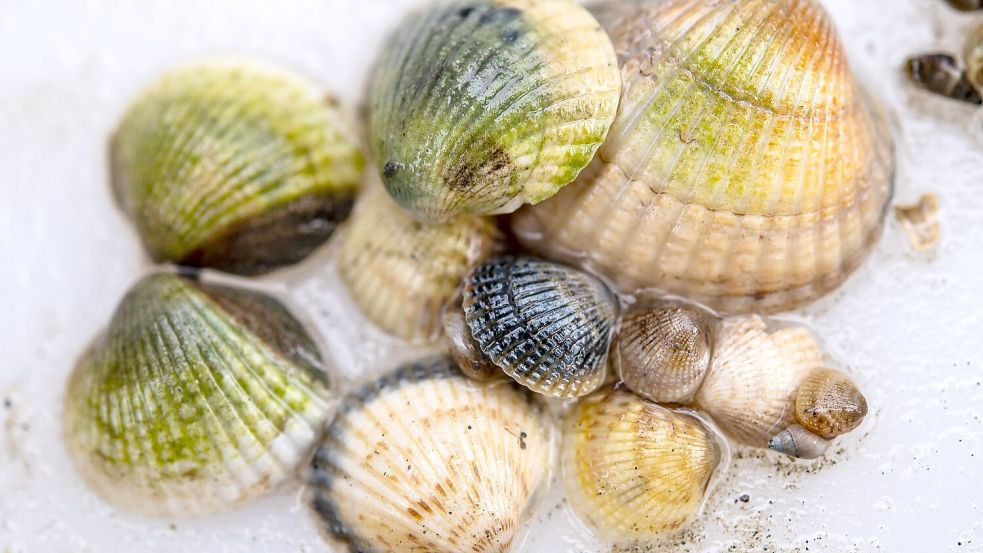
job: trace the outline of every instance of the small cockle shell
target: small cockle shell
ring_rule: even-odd
[[[716,342],[710,369],[696,396],[696,403],[712,416],[725,432],[741,443],[755,447],[764,447],[779,430],[786,428],[794,422],[793,403],[798,386],[812,370],[823,365],[822,353],[812,334],[804,327],[792,326],[769,332],[765,323],[757,314],[726,319],[718,327]]]
[[[553,460],[551,427],[545,414],[529,393],[511,383],[479,384],[464,377],[448,357],[438,357],[406,365],[347,396],[315,455],[309,477],[312,504],[334,538],[347,542],[353,552],[489,553],[508,551],[518,527],[548,478]]]
[[[921,196],[918,203],[911,205],[895,205],[894,210],[896,218],[909,238],[911,243],[917,251],[924,251],[932,248],[937,245],[941,237],[941,229],[938,199],[935,194],[928,193]]]
[[[636,540],[650,538],[658,533],[680,527],[700,509],[710,479],[721,459],[720,447],[708,429],[695,417],[661,407],[625,390],[607,387],[581,400],[568,415],[564,425],[562,463],[566,490],[575,511],[605,537],[618,540]]]
[[[381,186],[369,186],[360,199],[343,238],[337,264],[341,277],[361,311],[374,323],[386,331],[413,344],[426,343],[436,338],[440,330],[440,311],[457,290],[463,277],[475,264],[501,247],[501,235],[492,221],[476,216],[460,216],[447,223],[430,225],[416,221],[391,200]]]
[[[190,515],[223,509],[251,498],[287,479],[313,446],[327,415],[328,387],[316,348],[301,326],[276,300],[255,292],[193,282],[172,274],[156,274],[139,281],[121,301],[108,330],[80,360],[69,383],[64,411],[66,440],[80,473],[105,500],[127,510],[159,515]]]
[[[709,366],[712,350],[710,324],[705,314],[693,307],[683,304],[662,302],[654,305],[638,304],[626,312],[622,319],[612,352],[614,365],[623,381],[632,391],[657,402],[684,403],[690,400],[702,382]]]
[[[609,24],[622,71],[624,90],[618,117],[592,165],[553,198],[517,214],[512,225],[520,240],[540,255],[586,266],[610,278],[622,293],[652,288],[694,299],[723,312],[780,311],[808,302],[839,285],[861,262],[879,236],[893,185],[893,145],[883,118],[855,81],[829,15],[816,0],[652,0],[627,4],[629,9],[611,11],[621,19]]]
[[[590,14],[571,0],[444,0],[406,19],[388,42],[375,69],[370,88],[368,127],[369,141],[387,189],[399,204],[426,220],[441,220],[457,213],[489,214],[511,212],[522,204],[540,202],[574,179],[592,158],[606,136],[617,110],[621,82],[611,42]]]
[[[912,83],[925,90],[953,99],[976,105],[983,105],[983,99],[978,91],[969,80],[967,75],[959,66],[957,61],[953,56],[942,53],[919,55],[907,60],[904,67],[905,72]]]
[[[363,161],[353,137],[345,130],[340,113],[313,84],[289,73],[254,62],[214,62],[192,65],[170,72],[148,88],[131,105],[111,140],[112,185],[118,202],[135,224],[153,258],[193,266],[210,267],[241,274],[257,274],[300,260],[327,239],[340,221],[347,217],[360,183]]]
[[[850,432],[861,423],[867,412],[867,404],[864,397],[847,375],[831,369],[818,369],[811,372],[800,385],[795,397],[795,421],[805,429],[823,438],[832,438]]]
[[[824,456],[830,445],[830,441],[818,436],[796,424],[780,432],[770,439],[767,448],[793,457],[804,459],[814,459]]]
[[[462,303],[471,337],[485,356],[515,380],[536,392],[555,397],[576,397],[589,393],[602,384],[606,373],[606,361],[618,308],[615,298],[602,282],[586,273],[561,265],[528,257],[496,256],[476,267],[465,280]]]

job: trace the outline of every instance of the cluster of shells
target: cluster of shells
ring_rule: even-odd
[[[836,288],[860,264],[879,236],[892,191],[893,147],[881,114],[850,72],[834,26],[817,0],[609,0],[588,10],[571,0],[442,0],[411,15],[393,32],[372,72],[365,120],[369,170],[363,172],[363,151],[337,105],[304,78],[262,64],[216,61],[170,71],[135,100],[110,141],[112,191],[155,260],[184,267],[146,276],[123,298],[107,329],[82,356],[69,382],[64,411],[66,438],[80,473],[105,500],[127,510],[159,515],[191,515],[229,508],[303,473],[309,502],[330,540],[358,551],[506,551],[558,466],[570,505],[598,534],[616,541],[650,540],[698,514],[730,441],[802,458],[820,457],[834,439],[858,427],[868,409],[851,377],[833,368],[810,329],[761,316],[800,307]],[[409,345],[431,345],[441,352],[370,377],[342,396],[334,391],[316,342],[280,301],[250,288],[211,284],[196,267],[254,276],[301,260],[333,235],[339,225],[334,262],[351,297],[369,321]]]

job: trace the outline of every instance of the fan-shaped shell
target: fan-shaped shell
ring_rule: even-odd
[[[441,220],[461,212],[482,214],[511,212],[524,203],[535,203],[549,197],[572,180],[587,165],[606,136],[617,109],[621,82],[611,42],[590,14],[571,0],[448,0],[429,7],[405,20],[388,42],[374,72],[370,89],[368,134],[385,186],[398,203],[422,219]]]
[[[830,445],[830,441],[816,435],[797,424],[793,425],[777,434],[769,440],[768,445],[769,449],[785,454],[791,457],[806,459],[814,459],[824,456]]]
[[[800,385],[795,396],[795,421],[807,430],[827,439],[847,433],[854,429],[861,423],[867,412],[867,404],[864,397],[847,375],[831,369],[818,369],[811,372]]]
[[[441,357],[408,364],[348,396],[315,455],[309,479],[313,505],[333,537],[347,542],[353,551],[382,553],[390,551],[440,553],[507,551],[537,492],[549,477],[552,455],[551,426],[530,395],[512,384],[481,385],[464,377],[449,358]]]
[[[612,352],[614,357],[614,364],[622,380],[632,391],[656,402],[687,403],[701,384],[710,364],[712,349],[712,339],[710,325],[706,315],[697,309],[688,305],[664,302],[653,305],[640,304],[627,311],[622,319]]]
[[[649,402],[625,390],[606,388],[580,401],[569,414],[564,426],[562,462],[566,491],[576,512],[604,536],[615,540],[636,540],[650,538],[658,533],[680,527],[701,508],[709,481],[721,458],[720,448],[713,436],[701,422],[693,416],[673,411]]]
[[[152,257],[193,266],[205,266],[242,274],[256,274],[300,260],[330,236],[338,222],[347,217],[360,182],[363,160],[353,138],[346,129],[339,112],[314,85],[292,74],[252,62],[217,61],[184,67],[170,72],[148,88],[130,106],[111,141],[112,185],[119,204],[136,225]]]
[[[803,327],[792,326],[769,332],[764,321],[755,314],[724,320],[719,327],[710,369],[696,396],[696,403],[708,412],[724,431],[739,442],[755,447],[764,447],[775,434],[794,423],[793,404],[798,386],[809,373],[823,364],[822,352],[811,333]]]
[[[254,292],[194,283],[168,273],[143,278],[123,299],[107,331],[81,359],[68,385],[64,414],[66,438],[75,463],[92,488],[107,501],[127,510],[159,515],[190,515],[227,508],[257,495],[288,478],[312,448],[327,414],[328,387],[316,348],[300,326],[277,301]]]
[[[480,260],[501,247],[501,235],[492,221],[476,216],[460,216],[449,222],[441,224],[427,224],[416,221],[391,200],[381,186],[370,186],[362,196],[344,236],[337,263],[341,277],[361,310],[371,321],[389,333],[414,344],[426,343],[437,337],[441,328],[440,311],[455,293],[467,272]]]
[[[558,397],[585,396],[603,383],[606,371],[606,359],[617,312],[617,301],[604,284],[590,275],[565,266],[527,257],[496,256],[476,267],[466,278],[463,293],[463,305],[466,321],[473,339],[485,356],[518,382],[538,393]]]
[[[800,305],[836,287],[857,267],[879,235],[893,186],[893,147],[882,117],[855,82],[829,16],[816,0],[663,0],[632,3],[611,27],[625,85],[618,117],[591,168],[549,201],[521,212],[512,222],[519,239],[542,256],[583,264],[610,278],[623,293],[652,287],[681,295],[726,312],[777,311]]]

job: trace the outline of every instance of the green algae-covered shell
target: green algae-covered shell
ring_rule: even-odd
[[[417,221],[395,204],[379,184],[368,187],[361,197],[344,234],[337,263],[339,272],[351,295],[364,315],[382,329],[412,344],[424,344],[437,338],[441,327],[441,310],[457,291],[464,276],[478,262],[500,248],[503,238],[494,223],[488,218],[471,215],[462,215],[446,223],[430,224]]]
[[[67,389],[64,419],[67,444],[80,473],[103,499],[125,510],[158,515],[190,515],[224,509],[255,496],[288,479],[312,447],[327,416],[328,387],[316,347],[300,325],[278,301],[258,293],[213,285],[201,285],[172,274],[155,274],[142,280],[123,298],[105,334],[81,357]]]
[[[423,219],[440,220],[461,212],[484,214],[511,212],[524,203],[539,203],[573,180],[590,161],[605,138],[617,111],[621,82],[613,47],[594,17],[571,0],[456,0],[440,2],[406,19],[388,42],[375,70],[370,90],[368,134],[375,159],[387,189],[397,202]]]
[[[219,61],[189,65],[167,73],[138,97],[126,113],[111,141],[112,186],[119,204],[136,225],[152,257],[191,266],[211,267],[240,274],[257,274],[300,260],[326,240],[349,212],[360,183],[363,161],[353,136],[346,130],[341,113],[313,84],[287,72],[253,62]]]

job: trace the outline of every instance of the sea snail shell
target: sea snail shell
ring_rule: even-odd
[[[880,234],[893,186],[893,145],[882,117],[856,83],[829,15],[815,0],[665,0],[626,3],[626,9],[609,11],[621,18],[610,24],[625,86],[617,119],[591,167],[551,199],[514,216],[513,227],[521,241],[540,255],[588,266],[612,280],[622,293],[653,288],[687,297],[724,312],[775,312],[803,304],[835,288],[858,266]]]
[[[416,221],[395,204],[379,184],[368,187],[361,197],[342,238],[337,264],[341,277],[362,313],[380,328],[412,344],[423,344],[434,340],[439,334],[441,325],[440,312],[456,292],[465,274],[478,262],[501,248],[502,240],[500,232],[492,221],[476,216],[465,215],[443,224],[427,224]]]
[[[467,326],[474,344],[484,357],[518,382],[536,392],[553,397],[578,397],[591,392],[605,381],[607,356],[618,308],[615,297],[598,279],[575,269],[529,257],[498,256],[489,259],[474,269],[465,279],[462,305]]]
[[[867,404],[864,397],[853,382],[842,372],[824,368],[812,371],[799,386],[795,398],[795,421],[804,428],[823,438],[832,438],[849,432],[859,426],[867,412]]]
[[[543,201],[572,180],[587,165],[606,136],[617,109],[621,83],[614,52],[607,36],[588,12],[571,0],[448,0],[429,7],[404,21],[387,43],[371,79],[369,103],[368,136],[383,182],[395,201],[422,220],[439,221],[459,213],[489,214],[511,212],[522,204]]]
[[[508,551],[520,523],[549,477],[553,459],[551,427],[540,406],[532,400],[531,394],[512,384],[481,385],[464,377],[447,357],[438,357],[404,365],[389,375],[368,384],[347,397],[315,455],[309,475],[309,487],[312,504],[334,539],[345,541],[353,551],[368,552],[487,553]]]
[[[337,224],[347,216],[361,181],[362,157],[351,134],[346,129],[339,111],[324,100],[324,94],[301,77],[254,62],[216,62],[194,64],[169,72],[143,92],[130,107],[113,136],[110,149],[113,189],[119,204],[138,229],[147,249],[156,260],[172,261],[184,265],[209,267],[241,274],[257,274],[301,260],[330,236]]]
[[[581,400],[568,415],[564,426],[562,459],[565,488],[574,510],[603,536],[618,540],[635,540],[649,538],[661,532],[679,527],[691,518],[702,506],[709,481],[721,459],[720,448],[711,432],[695,417],[666,409],[624,390],[607,387]]]
[[[830,441],[818,436],[796,424],[780,432],[768,441],[768,448],[795,458],[808,459],[814,459],[824,456],[830,445]]]
[[[108,502],[127,510],[156,515],[190,515],[225,509],[260,494],[287,479],[312,448],[327,415],[329,392],[316,347],[300,325],[275,299],[254,292],[213,285],[199,285],[172,274],[155,274],[138,282],[122,300],[107,331],[81,359],[69,382],[64,410],[64,426],[67,443],[78,470],[96,492]]]

